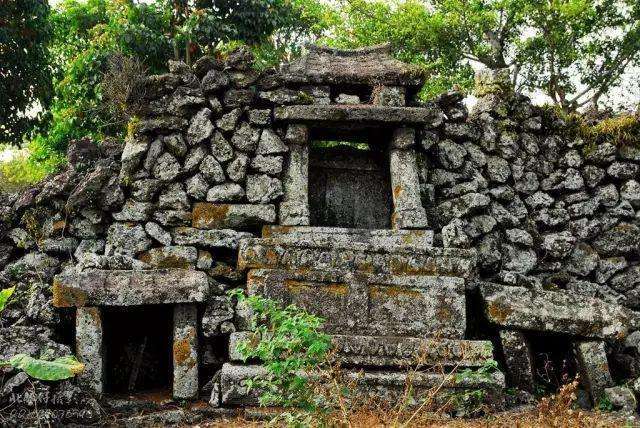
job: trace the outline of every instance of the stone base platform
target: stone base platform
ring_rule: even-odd
[[[420,405],[424,400],[431,399],[440,406],[449,402],[455,406],[456,398],[473,391],[480,390],[485,392],[484,397],[489,398],[494,402],[497,396],[500,401],[501,392],[505,385],[504,375],[500,372],[482,375],[463,375],[419,372],[411,373],[392,371],[345,371],[347,383],[353,383],[358,394],[362,397],[383,400],[392,403],[404,397],[406,385],[411,385],[413,389],[412,399],[408,406]],[[214,387],[210,404],[215,407],[226,406],[257,406],[260,391],[255,389],[247,391],[246,384],[247,380],[266,375],[266,370],[260,365],[240,365],[228,363],[222,367],[218,377],[218,381]]]

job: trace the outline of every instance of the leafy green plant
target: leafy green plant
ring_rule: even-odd
[[[52,381],[64,380],[70,378],[83,371],[85,366],[81,363],[73,356],[64,356],[51,361],[47,360],[34,358],[24,354],[18,354],[5,361],[0,361],[0,366],[11,366],[16,369],[22,370],[31,377],[39,380]]]
[[[603,412],[612,412],[614,409],[613,403],[611,401],[608,396],[603,396],[598,402],[597,406],[598,410],[602,411]]]
[[[242,290],[233,290],[229,295],[237,299],[239,304],[247,306],[252,312],[252,324],[253,337],[240,343],[237,349],[244,359],[260,359],[266,370],[266,375],[252,380],[247,385],[250,390],[256,388],[261,391],[260,404],[266,406],[278,406],[299,408],[308,411],[319,411],[319,404],[317,399],[309,385],[308,373],[320,369],[327,364],[331,341],[329,336],[321,332],[324,320],[292,305],[282,308],[276,301],[259,296],[246,296]]]
[[[0,313],[4,310],[9,300],[15,291],[15,286],[10,288],[4,289],[0,291]]]

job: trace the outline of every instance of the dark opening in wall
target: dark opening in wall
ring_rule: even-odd
[[[172,384],[172,321],[173,309],[169,306],[143,306],[131,308],[109,308],[104,311],[105,384],[107,393],[138,393],[156,391],[171,392]]]
[[[531,345],[536,385],[544,389],[545,392],[555,392],[562,386],[574,380],[578,372],[576,359],[572,349],[571,340],[568,336],[531,333],[527,335]]]
[[[312,140],[309,161],[309,202],[312,226],[376,229],[385,229],[390,227],[392,210],[392,201],[387,148],[388,144],[381,142],[379,136],[375,137],[365,134],[350,138],[332,137]]]

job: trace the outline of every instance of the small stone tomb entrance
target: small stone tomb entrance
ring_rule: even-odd
[[[391,228],[392,200],[387,146],[388,140],[382,131],[377,138],[371,133],[340,137],[312,139],[310,144],[309,163],[309,201],[311,226],[340,227],[366,229],[387,229]]]
[[[172,392],[172,341],[173,311],[170,305],[154,305],[153,306],[119,307],[107,308],[103,310],[104,340],[107,345],[104,350],[105,372],[104,376],[106,393],[121,394],[152,392]]]

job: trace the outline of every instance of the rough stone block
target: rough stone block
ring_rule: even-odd
[[[480,289],[485,305],[485,314],[492,323],[505,327],[538,331],[568,334],[592,338],[622,338],[639,323],[637,318],[626,308],[565,290],[558,292],[533,290],[522,287],[502,286],[490,283],[482,283]]]
[[[394,212],[392,218],[392,223],[396,229],[411,229],[428,227],[428,222],[425,211],[421,201],[419,180],[416,153],[412,150],[395,149],[390,151],[390,168],[392,192],[394,207]]]
[[[192,217],[192,227],[202,229],[230,229],[254,226],[260,226],[275,223],[276,219],[276,210],[274,205],[246,204],[224,204],[202,203],[196,203],[193,208]]]
[[[476,252],[469,250],[429,247],[409,250],[398,245],[382,245],[375,243],[342,242],[341,240],[313,240],[302,238],[285,242],[275,238],[243,240],[239,246],[238,269],[294,269],[341,270],[398,275],[417,275],[454,276],[469,278],[474,274],[476,262]]]
[[[175,243],[179,245],[195,245],[209,247],[216,247],[233,249],[237,249],[241,239],[250,238],[254,236],[246,232],[239,232],[227,229],[218,229],[206,230],[184,227],[173,229],[172,234]]]
[[[433,107],[399,107],[364,105],[353,106],[347,105],[332,105],[328,106],[318,105],[296,105],[292,106],[277,107],[274,111],[275,119],[282,121],[342,123],[346,122],[355,123],[391,123],[414,124],[423,124],[430,127],[438,127],[445,117],[441,110]]]
[[[507,374],[510,384],[524,391],[533,392],[534,380],[534,376],[533,359],[529,343],[522,332],[509,330],[501,330],[499,333],[501,345],[505,360],[507,370]]]
[[[343,366],[392,367],[407,367],[418,364],[425,366],[443,366],[480,367],[493,357],[493,348],[490,341],[482,341],[460,340],[439,338],[427,339],[410,337],[342,335],[332,335],[332,344],[337,357]],[[229,344],[229,358],[233,361],[242,361],[242,357],[237,351],[238,343],[253,338],[253,332],[238,332],[231,334]]]
[[[206,299],[209,289],[208,279],[205,273],[193,270],[173,269],[137,271],[127,270],[105,270],[89,269],[82,271],[67,269],[55,277],[53,285],[53,305],[59,307],[110,306],[129,306],[151,304],[167,304],[201,302]]]
[[[574,343],[574,348],[577,358],[580,375],[580,379],[587,388],[594,403],[596,406],[604,396],[605,389],[614,386],[614,384],[610,373],[606,355],[604,342],[600,341],[580,341]]]
[[[86,367],[79,376],[81,382],[95,392],[99,394],[103,393],[104,389],[104,363],[103,340],[103,320],[101,310],[95,307],[86,307],[82,308],[78,308],[76,314],[76,354],[78,358]]]
[[[331,271],[317,271],[295,272],[280,270],[251,270],[248,275],[247,286],[249,295],[260,295],[279,301],[284,305],[293,304],[325,319],[325,329],[328,333],[341,334],[406,336],[422,337],[432,335],[447,338],[460,338],[465,334],[466,322],[464,280],[460,278],[445,277],[373,275]]]
[[[197,331],[198,313],[196,305],[182,304],[174,307],[173,330],[173,397],[176,399],[192,399],[197,398],[199,389],[198,380],[198,335]]]

